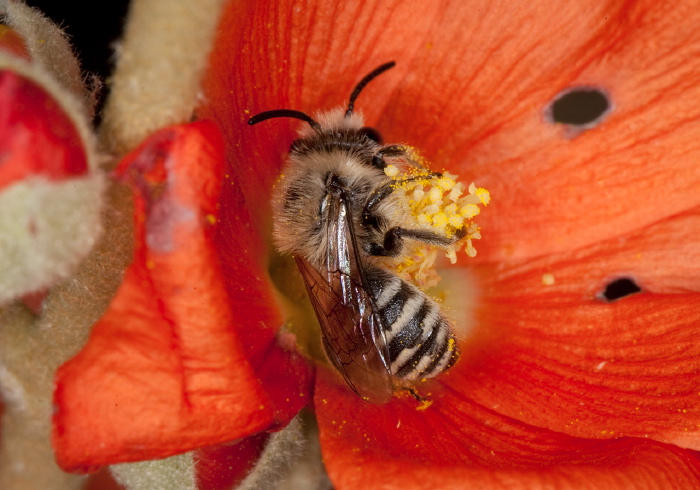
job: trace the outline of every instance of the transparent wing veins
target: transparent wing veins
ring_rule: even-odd
[[[388,355],[381,318],[375,313],[374,300],[368,287],[358,250],[356,237],[344,192],[335,188],[327,196],[325,205],[329,206],[327,225],[328,252],[325,263],[318,270],[302,258],[296,257],[297,264],[303,277],[322,330],[324,347],[328,358],[343,376],[350,388],[363,398],[374,403],[384,403],[390,400],[393,392],[392,376],[387,365]]]

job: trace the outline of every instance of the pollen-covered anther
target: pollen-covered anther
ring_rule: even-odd
[[[385,174],[388,176],[393,178],[393,177],[397,176],[399,172],[398,168],[394,165],[388,165],[384,170]]]
[[[394,265],[400,273],[422,287],[428,287],[437,283],[438,277],[432,270],[432,266],[436,259],[436,250],[442,250],[453,265],[457,260],[457,252],[463,247],[467,256],[474,257],[477,253],[472,241],[481,238],[478,226],[472,221],[490,201],[490,195],[487,189],[477,187],[473,182],[467,187],[458,180],[457,176],[446,172],[437,176],[426,167],[422,168],[414,166],[404,170],[404,166],[387,165],[384,173],[393,180],[394,194],[404,209],[402,214],[406,222],[402,223],[405,228],[423,230],[454,241],[447,245],[427,244],[421,242],[413,243],[410,250],[400,257],[401,263]],[[418,158],[414,151],[410,158]],[[427,163],[421,160],[421,165]]]

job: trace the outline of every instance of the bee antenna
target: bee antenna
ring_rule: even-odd
[[[285,109],[279,109],[277,110],[265,111],[254,116],[249,119],[248,124],[253,125],[271,118],[288,117],[299,119],[308,123],[315,131],[320,132],[322,128],[321,125],[308,115],[300,111]]]
[[[344,117],[348,117],[353,113],[354,105],[355,101],[361,92],[369,82],[384,72],[394,67],[396,63],[394,61],[390,61],[376,68],[362,79],[356,86],[353,91],[350,97],[348,106]]]

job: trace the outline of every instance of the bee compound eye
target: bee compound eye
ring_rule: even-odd
[[[382,144],[383,139],[380,133],[375,129],[371,127],[363,127],[358,131],[369,139],[377,143]]]

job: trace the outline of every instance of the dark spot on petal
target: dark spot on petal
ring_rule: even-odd
[[[608,96],[603,90],[593,87],[575,87],[566,90],[557,95],[546,111],[546,117],[549,122],[564,124],[572,126],[588,128],[592,127],[600,123],[605,116],[610,112],[611,104]]]
[[[641,292],[641,289],[633,279],[629,278],[619,278],[607,284],[604,291],[598,295],[599,299],[605,302],[612,302],[630,295]]]

